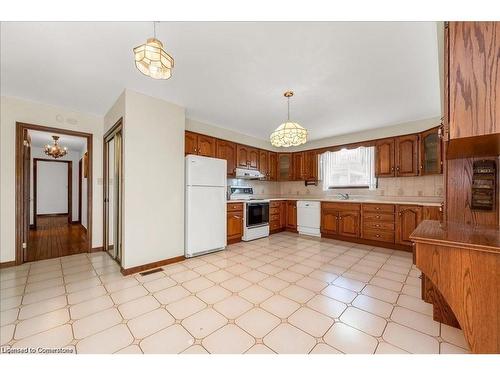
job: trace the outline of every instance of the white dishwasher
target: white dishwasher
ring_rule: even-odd
[[[321,203],[318,201],[297,201],[297,217],[298,233],[315,236],[321,236],[320,231],[320,219]]]

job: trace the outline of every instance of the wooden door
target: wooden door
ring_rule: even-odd
[[[186,131],[185,134],[185,155],[192,154],[197,154],[198,144],[198,135],[195,133],[191,133],[193,132]]]
[[[338,234],[343,236],[354,237],[360,237],[360,211],[339,211],[338,220]]]
[[[293,169],[292,154],[290,153],[278,153],[278,180],[281,181],[288,181],[293,180]]]
[[[265,176],[265,180],[270,180],[269,165],[269,152],[264,150],[259,150],[259,171]]]
[[[259,149],[249,147],[248,150],[248,168],[258,170],[259,168],[259,157],[260,157],[259,153]]]
[[[420,175],[442,174],[442,141],[439,132],[440,126],[426,131],[421,133],[420,134],[419,147],[420,167]]]
[[[272,181],[277,181],[278,174],[277,172],[278,162],[277,153],[273,152],[269,152],[269,161],[268,165],[269,175],[269,180]]]
[[[287,201],[287,216],[286,225],[287,229],[296,230],[297,226],[297,214],[296,201]]]
[[[411,234],[416,228],[422,220],[422,206],[406,205],[397,205],[396,208],[397,215],[396,218],[396,243],[407,245],[413,245],[409,238]]]
[[[287,201],[280,201],[280,228],[282,229],[286,228],[287,218]]]
[[[199,136],[198,134],[198,142],[197,151],[198,155],[202,156],[211,157],[215,157],[216,155],[216,142],[215,138],[200,134]]]
[[[316,151],[307,151],[305,152],[304,153],[304,176],[305,180],[310,181],[317,181],[318,179],[318,155]]]
[[[338,211],[333,209],[327,208],[321,208],[321,222],[320,226],[322,234],[338,234],[338,225],[337,227],[338,219]]]
[[[238,211],[234,212],[227,212],[227,239],[229,243],[232,240],[238,240],[242,237],[243,233],[243,213]]]
[[[448,32],[449,58],[448,64],[449,68],[449,135],[451,139],[490,134],[500,133],[500,45],[500,22],[449,22]]]
[[[389,139],[377,141],[375,146],[376,172],[377,177],[395,177],[394,156],[394,138]]]
[[[293,180],[304,180],[304,153],[302,152],[295,152],[297,153],[293,153]]]
[[[236,145],[235,143],[219,139],[216,139],[216,157],[222,159],[226,160],[227,164],[227,176],[235,176],[236,160]]]
[[[418,135],[407,135],[407,136],[396,137],[395,149],[396,169],[396,176],[404,177],[407,176],[418,176]]]
[[[247,169],[248,168],[249,154],[249,148],[246,146],[238,144],[237,147],[237,163],[236,163],[238,168],[243,168]]]

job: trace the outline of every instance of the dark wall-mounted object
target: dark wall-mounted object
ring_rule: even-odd
[[[495,160],[480,160],[473,163],[472,192],[472,199],[471,208],[474,210],[487,211],[491,211],[495,210],[496,180],[496,164]]]

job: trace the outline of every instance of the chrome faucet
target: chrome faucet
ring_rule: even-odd
[[[349,198],[349,194],[347,193],[338,193],[337,196],[339,196],[340,199],[344,200],[348,200]]]

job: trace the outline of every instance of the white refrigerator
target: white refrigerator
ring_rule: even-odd
[[[226,197],[227,171],[226,160],[193,155],[187,155],[185,159],[185,179],[186,183],[185,206],[185,257],[191,257],[223,249],[227,246],[226,235],[227,231],[226,224]]]

